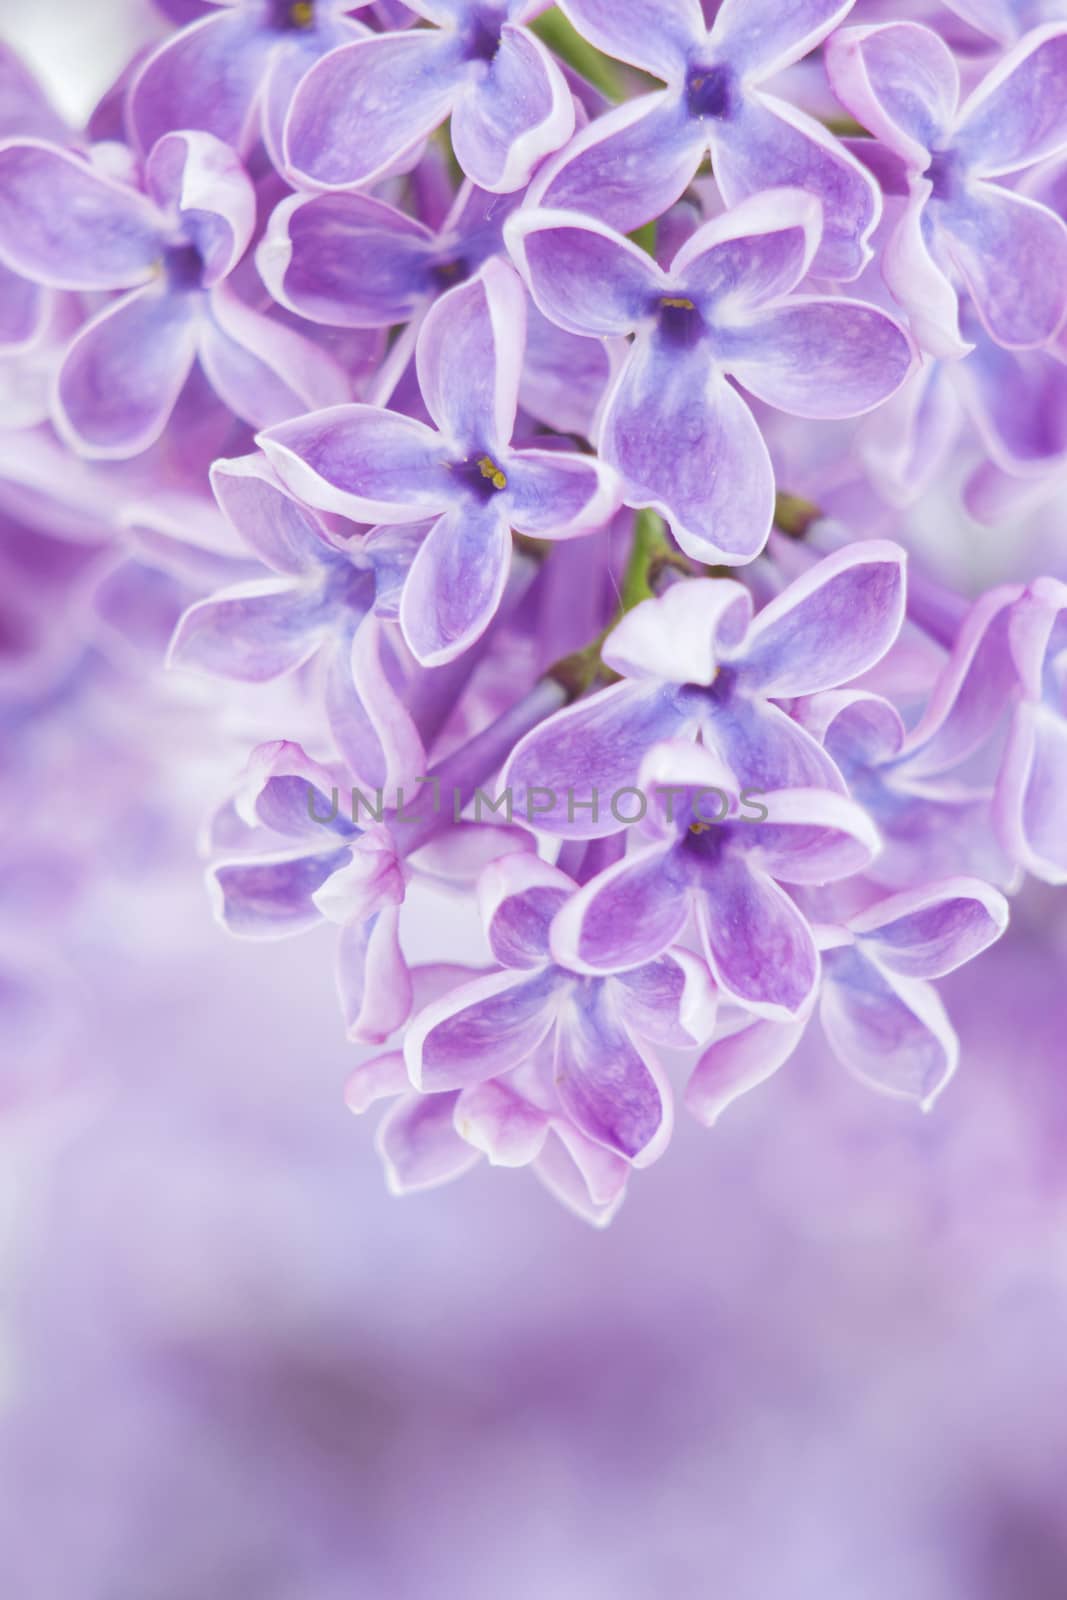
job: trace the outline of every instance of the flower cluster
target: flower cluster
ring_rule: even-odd
[[[921,512],[951,479],[942,518],[993,524],[1055,504],[1067,473],[1067,6],[928,0],[559,0],[237,0],[165,6],[179,22],[129,67],[82,131],[65,126],[12,54],[0,56],[0,509],[11,528],[0,557],[13,570],[0,641],[26,706],[40,701],[34,541],[107,549],[108,599],[182,679],[211,679],[200,713],[251,750],[243,775],[209,823],[210,884],[220,920],[235,936],[274,940],[332,922],[347,1037],[383,1049],[356,1066],[346,1096],[354,1111],[391,1097],[378,1142],[395,1189],[429,1187],[476,1163],[531,1167],[568,1206],[601,1223],[672,1133],[672,1081],[704,1123],[786,1062],[814,1018],[840,1063],[876,1088],[929,1107],[956,1067],[957,1039],[934,984],[999,938],[1023,876],[1067,882],[1067,584],[1018,558],[984,594],[956,584]],[[435,886],[482,920],[470,951],[421,899]]]

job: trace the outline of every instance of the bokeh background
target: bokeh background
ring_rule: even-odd
[[[1001,946],[944,986],[964,1046],[961,1073],[930,1115],[870,1094],[811,1041],[782,1074],[732,1108],[712,1133],[682,1121],[668,1159],[641,1175],[612,1228],[599,1234],[557,1207],[529,1175],[475,1172],[456,1185],[400,1200],[386,1194],[369,1119],[352,1119],[341,1095],[356,1056],[337,1018],[328,929],[281,946],[240,946],[212,922],[195,846],[207,796],[233,773],[240,731],[207,716],[196,692],[95,638],[57,687],[6,719],[0,952],[7,959],[0,1124],[0,1595],[9,1600],[644,1600],[1064,1600],[1067,1584],[1067,913],[1052,893],[1027,893]],[[152,24],[141,4],[0,3],[2,32],[45,78],[63,110],[80,119]],[[997,556],[988,542],[975,559],[988,582]]]

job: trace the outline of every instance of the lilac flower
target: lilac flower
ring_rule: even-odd
[[[207,133],[167,134],[153,149],[146,165],[146,195],[102,174],[79,157],[38,141],[11,142],[0,148],[0,254],[10,267],[36,282],[62,289],[127,291],[92,317],[74,339],[62,363],[56,390],[56,422],[74,448],[91,456],[121,458],[143,451],[161,436],[196,359],[219,395],[240,416],[261,425],[347,392],[347,381],[332,360],[297,335],[242,304],[225,284],[252,237],[254,189],[233,153]]]
[[[297,84],[315,60],[339,46],[369,36],[368,30],[345,15],[365,8],[371,0],[209,0],[212,11],[163,42],[139,68],[129,93],[127,116],[132,135],[145,153],[164,134],[185,128],[207,131],[243,153],[249,152],[261,130],[274,165],[281,168],[283,125]]]
[[[422,529],[382,530],[365,540],[352,528],[337,533],[293,499],[260,455],[215,463],[210,474],[217,501],[247,544],[274,575],[245,582],[197,602],[182,616],[170,648],[170,664],[244,682],[265,683],[294,670],[324,651],[324,702],[337,749],[353,773],[373,787],[412,785],[425,772],[425,752],[416,725],[393,684],[393,650],[378,618],[394,615],[399,590]]]
[[[1064,803],[1067,792],[1067,584],[1046,577],[1031,584],[1012,609],[1009,637],[1012,658],[1019,677],[1020,689],[1001,766],[994,806],[1001,841],[1015,860],[1034,876],[1053,884],[1067,883],[1067,830],[1064,826]]]
[[[785,1022],[803,1015],[818,991],[819,959],[809,922],[781,885],[828,884],[863,871],[878,853],[878,834],[862,808],[836,791],[807,788],[763,792],[753,801],[722,762],[703,746],[671,742],[655,747],[640,769],[640,792],[652,797],[642,831],[647,840],[589,882],[557,913],[551,935],[554,958],[576,971],[594,974],[624,971],[655,959],[681,936],[692,911],[709,966],[722,995],[760,1016]]]
[[[541,205],[583,211],[626,232],[660,215],[685,191],[710,148],[716,181],[728,206],[765,189],[786,184],[804,188],[823,202],[824,230],[814,267],[821,275],[841,279],[858,277],[870,255],[867,241],[879,218],[879,192],[871,176],[817,121],[762,88],[763,83],[814,49],[849,12],[853,0],[725,0],[709,31],[697,0],[681,0],[666,6],[643,0],[567,0],[561,7],[584,36],[604,51],[666,80],[667,89],[624,103],[583,130],[537,182],[532,196]]]
[[[681,951],[614,977],[589,976],[554,960],[549,947],[549,926],[576,890],[568,875],[528,855],[506,857],[487,868],[478,889],[489,943],[501,969],[456,987],[417,1013],[406,1033],[404,1052],[413,1083],[424,1095],[456,1090],[455,1125],[464,1136],[501,1165],[525,1164],[541,1152],[547,1134],[564,1118],[587,1140],[643,1166],[662,1152],[670,1131],[669,1090],[649,1044],[689,1045],[709,1036],[714,1017],[714,1001],[701,962]]]
[[[517,275],[504,263],[493,259],[473,279],[446,294],[427,315],[417,338],[417,367],[423,399],[438,431],[401,414],[357,404],[316,413],[266,432],[259,441],[282,480],[306,503],[361,520],[403,525],[433,519],[404,584],[399,615],[406,641],[421,664],[435,666],[455,658],[483,633],[498,608],[510,565],[510,529],[541,538],[570,538],[605,524],[619,503],[614,474],[595,458],[542,449],[511,448],[524,340],[524,293]]]
[[[983,952],[1001,936],[1008,923],[1008,906],[1002,895],[975,879],[948,880],[884,899],[843,923],[816,930],[823,963],[818,1017],[828,1044],[841,1064],[874,1088],[930,1107],[956,1070],[959,1041],[931,979],[943,977]],[[712,1043],[695,1068],[686,1091],[686,1106],[710,1126],[732,1100],[776,1072],[793,1054],[808,1024],[807,1017],[798,1022],[749,1021]]]
[[[909,312],[921,343],[935,355],[962,356],[969,347],[960,333],[958,295],[949,271],[958,271],[991,338],[1012,349],[1046,345],[1067,317],[1067,226],[1047,208],[996,182],[1067,149],[1067,104],[1062,91],[1062,75],[1067,66],[1067,23],[1035,30],[1006,55],[959,107],[959,72],[954,57],[938,35],[919,24],[903,22],[840,32],[828,45],[827,66],[838,98],[906,165],[910,201],[885,253],[884,270],[889,287]]]
[[[1062,0],[943,0],[944,4],[966,22],[1006,47],[1015,43],[1023,34],[1043,24],[1064,20],[1067,16],[1067,7]]]
[[[745,788],[769,790],[818,787],[844,788],[840,775],[814,739],[776,704],[850,682],[878,662],[894,642],[903,620],[903,553],[895,544],[859,542],[823,560],[787,588],[754,618],[751,594],[733,579],[689,580],[636,607],[617,626],[603,647],[603,661],[625,680],[561,711],[518,745],[503,774],[515,806],[544,830],[573,837],[596,837],[618,831],[623,823],[608,806],[612,795],[636,783],[641,763],[657,742],[700,738]]]
[[[328,54],[307,74],[294,97],[285,132],[286,160],[302,182],[323,189],[354,188],[374,182],[451,115],[451,143],[461,168],[478,186],[504,194],[524,187],[537,163],[566,143],[574,128],[574,105],[565,78],[550,52],[523,24],[544,7],[541,0],[415,0],[411,8],[435,27],[358,41]]]
[[[0,44],[0,140],[31,137],[62,143],[67,137],[67,130],[22,62],[6,45]],[[39,336],[46,322],[49,296],[38,284],[17,274],[0,259],[0,353],[25,348]]]
[[[774,520],[774,474],[758,425],[726,379],[732,376],[766,403],[805,417],[854,416],[879,405],[904,382],[913,361],[904,331],[880,309],[860,302],[790,295],[808,272],[820,238],[820,206],[816,198],[791,189],[760,194],[696,231],[664,272],[646,253],[597,221],[558,211],[521,211],[504,229],[510,247],[544,314],[571,333],[610,336],[637,330],[637,340],[606,401],[600,428],[600,452],[625,478],[627,503],[661,509],[683,548],[697,560],[745,564],[761,551]]]

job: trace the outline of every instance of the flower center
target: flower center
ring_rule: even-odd
[[[501,29],[506,16],[497,7],[484,6],[472,11],[463,34],[466,59],[491,63],[496,57],[501,42]]]
[[[737,104],[736,79],[733,69],[726,63],[716,63],[709,65],[693,64],[686,79],[686,99],[690,115],[697,118],[711,118],[717,120],[725,120],[733,114]]]
[[[482,503],[487,503],[496,494],[506,489],[508,484],[507,475],[489,453],[484,453],[453,463],[451,469],[467,492]]]
[[[957,197],[962,187],[962,164],[958,152],[951,149],[933,152],[925,175],[932,184],[933,197],[945,201],[949,201]]]
[[[176,292],[189,292],[201,288],[204,268],[203,258],[195,245],[183,241],[167,248],[163,254],[162,269],[170,289]]]
[[[661,298],[658,303],[658,324],[661,335],[672,345],[688,347],[694,345],[699,339],[704,329],[704,322],[693,300],[683,295],[669,295]]]
[[[446,289],[466,279],[470,274],[470,265],[463,257],[455,257],[442,260],[434,263],[431,268],[431,277],[440,288]]]
[[[271,25],[278,31],[284,32],[309,30],[315,26],[315,11],[314,0],[271,0],[269,11]]]
[[[488,481],[496,491],[504,490],[507,485],[507,477],[497,464],[487,455],[482,455],[477,462],[477,466],[482,478]]]

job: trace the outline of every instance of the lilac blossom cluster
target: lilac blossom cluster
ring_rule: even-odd
[[[353,1111],[390,1098],[378,1143],[394,1189],[428,1188],[477,1163],[531,1167],[567,1205],[601,1223],[671,1139],[673,1081],[703,1123],[785,1064],[808,1028],[872,1087],[929,1107],[957,1067],[958,1043],[935,983],[998,939],[1023,876],[1067,882],[1067,583],[1046,575],[968,595],[941,580],[915,538],[914,508],[947,474],[978,523],[1054,501],[1067,471],[1067,7],[1010,0],[655,0],[362,0],[160,0],[175,26],[129,66],[82,131],[66,127],[10,52],[0,57],[0,500],[12,570],[3,640],[15,706],[37,705],[51,603],[26,551],[48,536],[97,556],[94,603],[181,675],[212,681],[198,714],[251,749],[243,774],[208,825],[209,884],[223,926],[244,939],[278,939],[334,923],[343,1027],[368,1052],[346,1091]],[[428,884],[480,912],[482,964],[462,966],[444,918],[430,960],[409,955]],[[614,802],[625,792],[642,801],[633,826]]]

